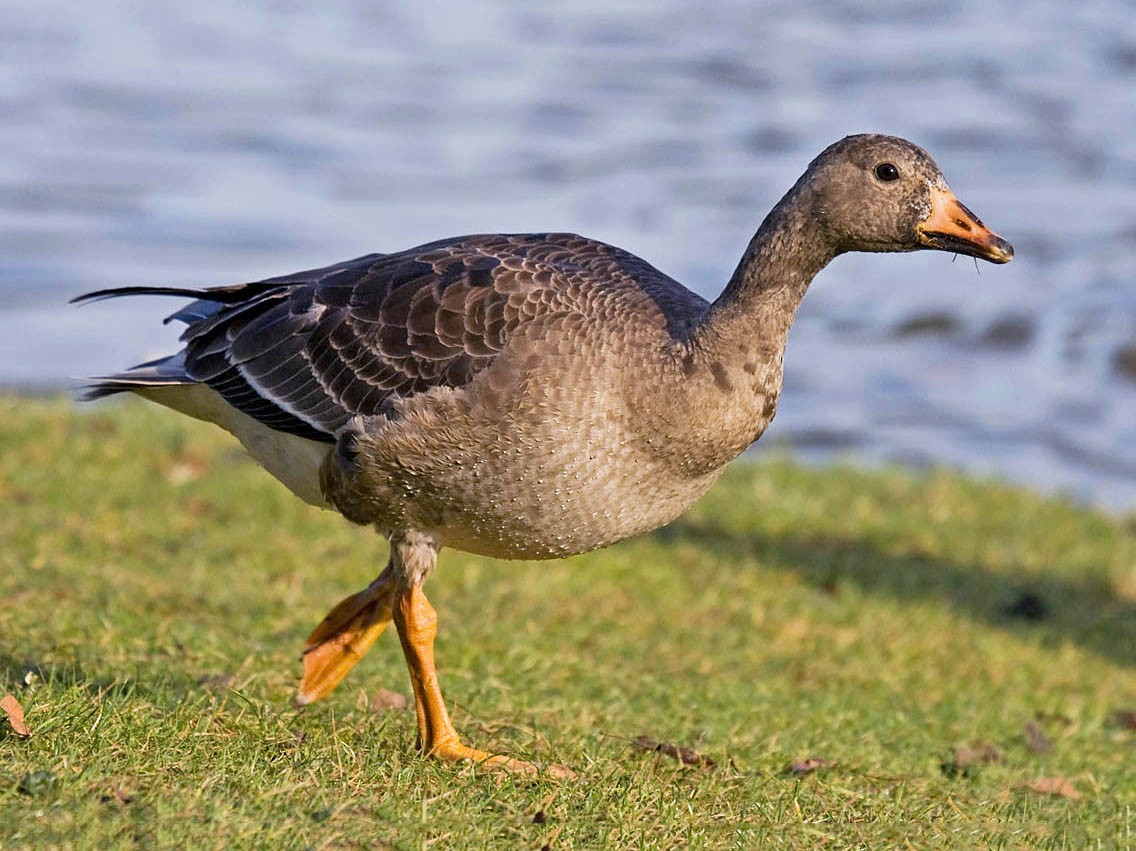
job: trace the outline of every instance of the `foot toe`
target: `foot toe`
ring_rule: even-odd
[[[472,748],[458,742],[448,742],[434,746],[429,755],[447,761],[469,761],[486,768],[533,776],[543,774],[558,779],[571,779],[576,776],[575,772],[564,766],[554,763],[544,766],[510,757],[502,754],[496,754]]]

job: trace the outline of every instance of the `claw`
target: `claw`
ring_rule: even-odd
[[[555,779],[573,779],[577,776],[571,769],[555,763],[542,767],[533,763],[498,754],[494,754],[469,747],[454,739],[436,743],[428,755],[441,760],[450,762],[471,761],[486,768],[534,776],[544,773]]]

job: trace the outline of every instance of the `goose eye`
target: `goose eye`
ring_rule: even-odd
[[[891,163],[883,163],[876,166],[875,170],[875,174],[880,181],[890,182],[899,179],[899,172],[895,165]]]

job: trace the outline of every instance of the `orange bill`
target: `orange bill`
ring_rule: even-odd
[[[955,252],[1001,264],[1010,261],[1014,255],[1013,247],[1008,242],[986,227],[979,218],[957,199],[949,189],[932,189],[932,207],[930,215],[917,226],[920,241],[924,247]]]

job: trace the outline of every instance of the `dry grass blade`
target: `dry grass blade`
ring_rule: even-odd
[[[838,762],[826,758],[818,757],[810,757],[803,759],[794,761],[787,766],[784,773],[799,777],[812,773],[823,768],[827,768],[835,766]]]
[[[698,766],[710,769],[716,765],[716,761],[689,748],[682,747],[671,743],[659,742],[646,735],[640,735],[633,741],[637,747],[673,758],[684,765]]]
[[[1055,776],[1042,778],[1020,784],[1020,787],[1039,794],[1062,797],[1072,800],[1077,800],[1081,798],[1081,794],[1070,781],[1063,777]]]

